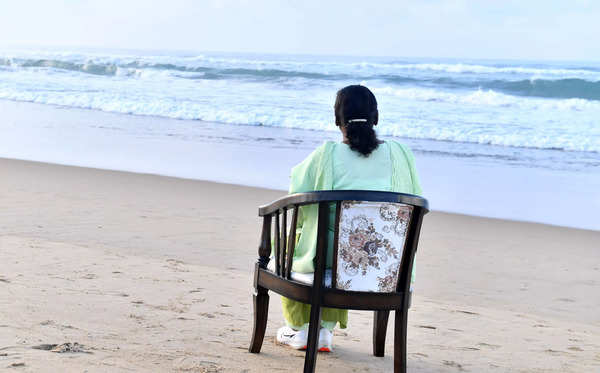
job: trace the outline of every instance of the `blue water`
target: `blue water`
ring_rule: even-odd
[[[265,55],[79,50],[0,50],[0,157],[151,173],[275,188],[286,190],[289,170],[323,140],[339,140],[339,133],[333,122],[333,104],[337,90],[346,85],[359,83],[370,87],[378,98],[380,113],[379,136],[398,139],[410,146],[415,153],[426,195],[435,210],[599,229],[597,214],[600,204],[600,63],[584,62],[497,61]],[[263,177],[266,166],[271,177]]]
[[[0,99],[57,105],[67,108],[81,108],[126,114],[209,121],[215,125],[234,124],[327,132],[315,138],[330,138],[336,134],[332,108],[337,89],[349,84],[364,84],[374,91],[379,103],[380,121],[377,130],[382,137],[399,137],[418,152],[502,164],[584,173],[600,173],[600,62],[561,62],[428,59],[199,53],[182,53],[53,49],[49,50],[0,50]],[[136,121],[127,131],[142,136],[154,130]],[[163,129],[165,136],[174,129]]]
[[[88,51],[20,51],[0,51],[0,98],[140,115],[153,115],[183,119],[196,119],[215,122],[334,131],[332,108],[336,90],[348,84],[359,83],[371,87],[379,101],[381,116],[379,134],[439,141],[590,153],[600,153],[600,64],[579,62],[484,61],[456,60],[262,55],[155,53]]]

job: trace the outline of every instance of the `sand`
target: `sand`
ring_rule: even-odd
[[[0,159],[0,371],[31,372],[296,372],[302,369],[304,353],[275,345],[274,334],[283,321],[278,296],[272,293],[267,333],[261,355],[247,353],[252,326],[251,273],[257,250],[260,223],[256,207],[284,194],[279,191],[157,176]],[[426,216],[417,261],[417,286],[409,316],[408,353],[409,372],[600,372],[600,232],[433,212]],[[317,370],[323,372],[386,372],[392,370],[392,325],[390,321],[385,358],[371,356],[372,313],[351,311],[348,329],[335,331],[333,353],[318,355]]]

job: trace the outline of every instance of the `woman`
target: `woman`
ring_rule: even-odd
[[[292,169],[291,178],[290,193],[308,192],[318,190],[370,190],[400,192],[420,195],[421,191],[412,154],[408,148],[395,141],[379,141],[373,127],[378,124],[377,102],[374,95],[368,88],[358,85],[350,85],[338,91],[334,108],[336,125],[340,128],[343,138],[341,143],[327,142],[320,146],[303,161]],[[297,227],[297,243],[294,253],[292,271],[306,273],[314,272],[313,261],[316,251],[318,206],[310,205],[300,208]],[[310,306],[287,298],[282,298],[283,312],[287,325],[279,329],[277,335],[277,342],[298,349],[305,349],[307,342],[307,328],[310,316]],[[318,351],[332,351],[332,344],[333,329],[339,322],[340,328],[346,328],[348,311],[340,309],[322,308]],[[329,225],[329,248],[333,247],[333,223]],[[327,250],[327,267],[331,268],[333,250]],[[335,212],[332,208],[329,222],[335,222]]]

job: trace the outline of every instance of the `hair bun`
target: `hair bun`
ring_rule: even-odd
[[[379,146],[379,141],[373,128],[378,120],[377,102],[375,97],[369,89],[360,85],[352,85],[342,88],[337,94],[334,109],[336,121],[336,125],[343,127],[345,132],[346,138],[351,149],[366,157]]]

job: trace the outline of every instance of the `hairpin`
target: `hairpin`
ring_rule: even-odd
[[[347,123],[348,124],[355,122],[365,122],[366,124],[367,120],[368,119],[350,119],[352,120],[348,120]]]

